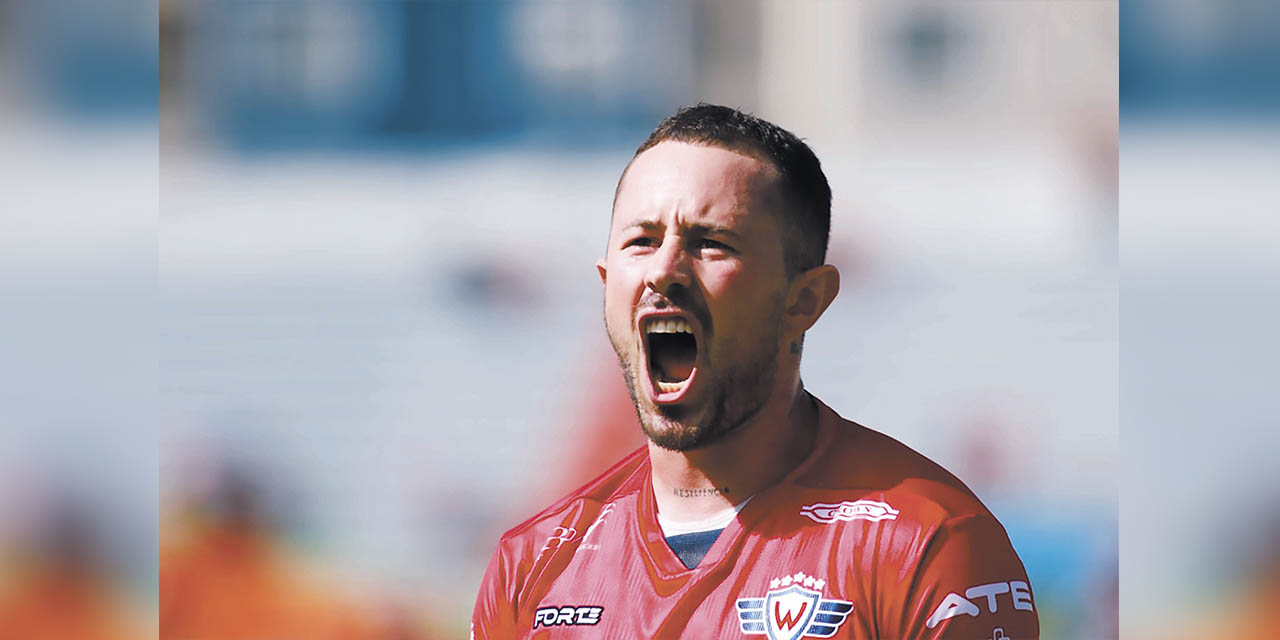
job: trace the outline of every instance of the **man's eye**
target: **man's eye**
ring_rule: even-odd
[[[638,237],[627,241],[624,243],[623,248],[627,248],[635,246],[640,247],[650,247],[658,245],[655,239],[648,237]]]
[[[733,251],[732,247],[721,242],[710,239],[704,238],[698,241],[698,248],[703,249],[709,249],[727,251]]]

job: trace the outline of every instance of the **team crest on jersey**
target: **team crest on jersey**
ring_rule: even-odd
[[[802,507],[800,513],[819,523],[829,524],[838,521],[866,520],[873,522],[878,522],[882,520],[894,520],[900,512],[884,502],[863,499],[855,501],[843,501],[839,503],[816,503]]]
[[[826,581],[798,572],[792,575],[770,580],[770,589],[763,598],[739,598],[736,604],[742,632],[749,635],[765,635],[771,640],[797,640],[804,637],[827,638],[834,636],[853,609],[853,602],[822,598],[822,591]]]

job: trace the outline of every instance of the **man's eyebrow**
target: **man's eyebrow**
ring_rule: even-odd
[[[651,231],[657,229],[665,228],[665,225],[655,220],[641,220],[639,221],[635,221],[623,228],[623,230],[640,229],[646,231]]]
[[[687,231],[697,235],[706,235],[717,234],[734,238],[740,238],[741,234],[727,227],[702,223],[697,223],[683,226]],[[666,227],[664,223],[654,220],[640,220],[627,225],[623,230],[640,229],[646,231],[660,230]]]

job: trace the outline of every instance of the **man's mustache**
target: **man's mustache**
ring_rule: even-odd
[[[636,304],[633,314],[633,319],[642,313],[649,311],[662,311],[675,309],[689,313],[697,321],[704,331],[709,332],[711,328],[711,320],[708,312],[699,304],[682,288],[674,288],[668,296],[652,290],[647,290]]]

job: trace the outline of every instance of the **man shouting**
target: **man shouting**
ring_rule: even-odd
[[[804,638],[909,639],[924,638],[1038,638],[1038,620],[1027,575],[1002,526],[965,485],[941,467],[889,437],[844,419],[805,390],[799,374],[805,332],[817,322],[839,292],[839,272],[824,262],[830,227],[831,192],[817,157],[799,138],[773,124],[729,108],[704,104],[682,110],[662,122],[636,152],[617,185],[606,256],[596,264],[604,289],[604,321],[648,442],[595,480],[503,535],[485,575],[472,618],[473,638]]]

